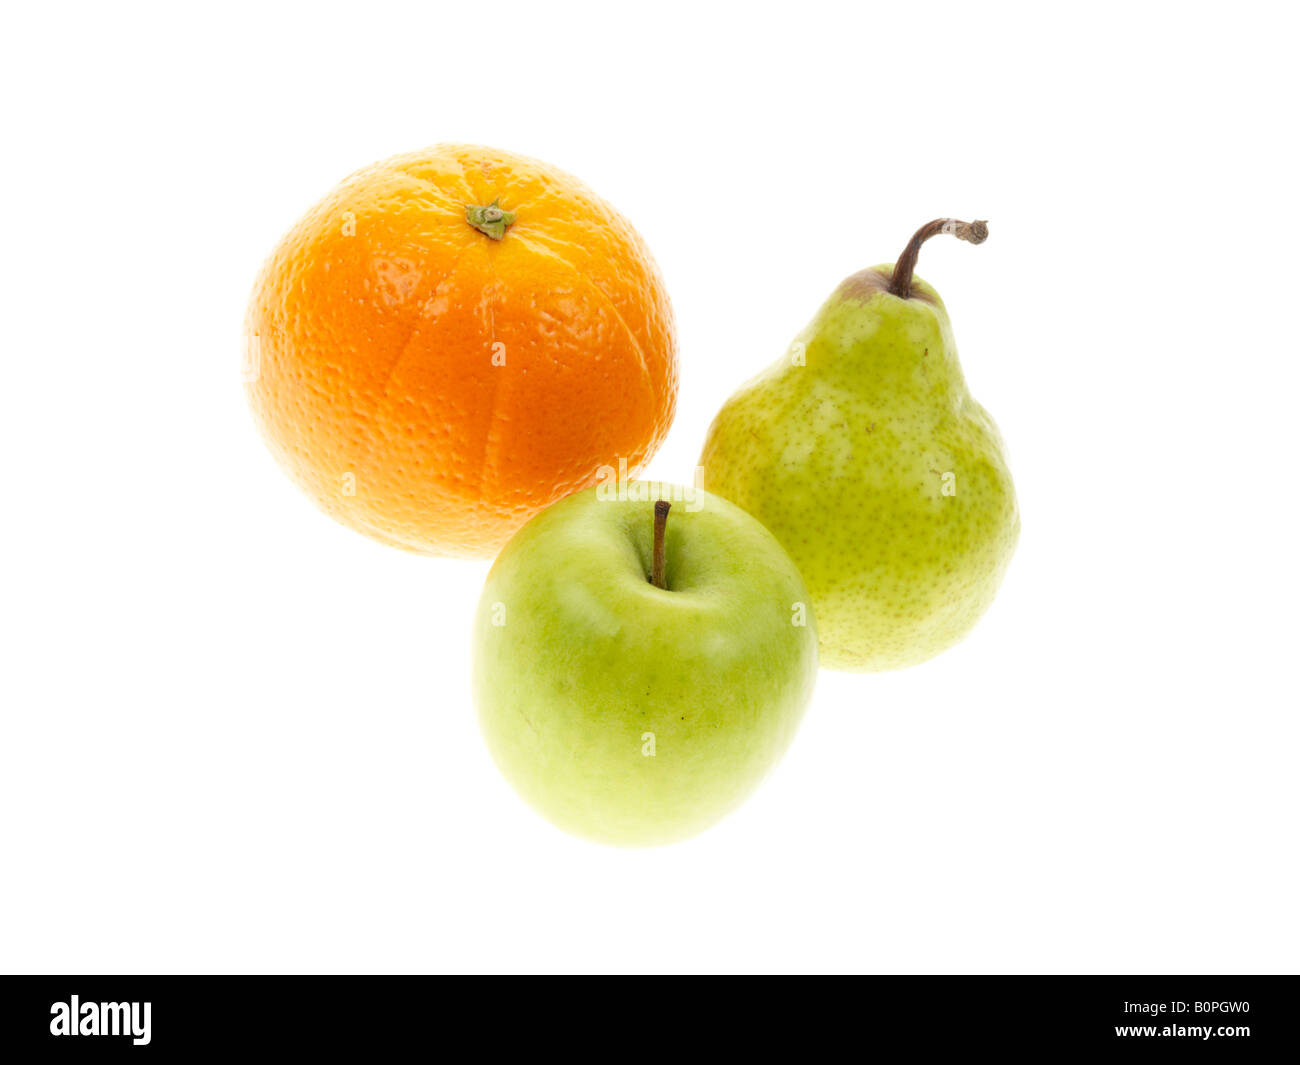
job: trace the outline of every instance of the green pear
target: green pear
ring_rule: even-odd
[[[735,393],[714,419],[702,454],[702,487],[737,504],[767,526],[793,559],[807,584],[817,617],[821,665],[840,670],[885,671],[922,663],[961,640],[991,604],[1014,551],[1021,521],[1001,436],[992,418],[967,391],[945,306],[932,286],[912,276],[921,244],[942,232],[978,244],[988,236],[986,223],[939,219],[919,229],[896,264],[857,272],[840,284],[783,358]]]

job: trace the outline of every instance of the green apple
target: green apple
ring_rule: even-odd
[[[559,828],[590,840],[625,846],[661,845],[690,837],[718,821],[747,797],[788,748],[811,694],[817,667],[816,631],[804,582],[787,554],[762,525],[737,507],[704,491],[623,482],[617,490],[607,483],[568,497],[535,517],[506,545],[487,578],[476,617],[473,641],[475,702],[483,734],[497,766],[524,799]]]

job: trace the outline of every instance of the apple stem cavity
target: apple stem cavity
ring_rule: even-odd
[[[666,523],[671,504],[663,500],[658,500],[655,505],[654,515],[652,564],[652,572],[648,580],[657,588],[666,590],[665,567],[665,541]]]
[[[970,223],[954,219],[943,218],[933,220],[920,228],[913,236],[896,262],[888,292],[902,299],[910,299],[914,271],[921,247],[931,237],[941,233],[955,236],[962,240],[978,245],[986,240],[988,235],[987,221],[977,221]]]

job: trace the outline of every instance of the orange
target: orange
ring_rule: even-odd
[[[279,465],[327,514],[385,543],[428,555],[490,557],[538,510],[601,479],[601,467],[640,469],[662,442],[674,415],[678,376],[674,320],[660,273],[639,235],[621,215],[572,176],[534,159],[476,146],[442,145],[383,161],[352,174],[304,216],[275,249],[256,282],[245,327],[247,393],[258,425]]]

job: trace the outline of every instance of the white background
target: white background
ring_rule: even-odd
[[[895,972],[1274,972],[1300,968],[1296,687],[1296,218],[1294,9],[1283,5],[1095,4],[1070,15],[1050,6],[496,3],[485,5],[38,8],[5,16],[0,73],[7,120],[2,181],[3,711],[0,757],[0,969],[21,971],[852,970]],[[469,620],[488,564],[422,559],[376,545],[326,519],[281,475],[253,430],[238,375],[241,317],[256,269],[288,226],[343,176],[372,160],[443,140],[475,141],[540,157],[579,176],[628,215],[657,254],[679,317],[683,374],[677,423],[647,476],[688,481],[711,416],[735,387],[778,355],[843,275],[894,257],[917,225],[940,214],[991,220],[984,247],[932,240],[917,271],[946,297],[969,382],[1007,437],[1023,513],[1023,539],[998,601],[968,641],[930,664],[890,676],[823,674],[800,737],[779,770],[741,811],[697,840],[659,851],[608,850],[563,836],[517,801],[481,745],[467,688]]]

